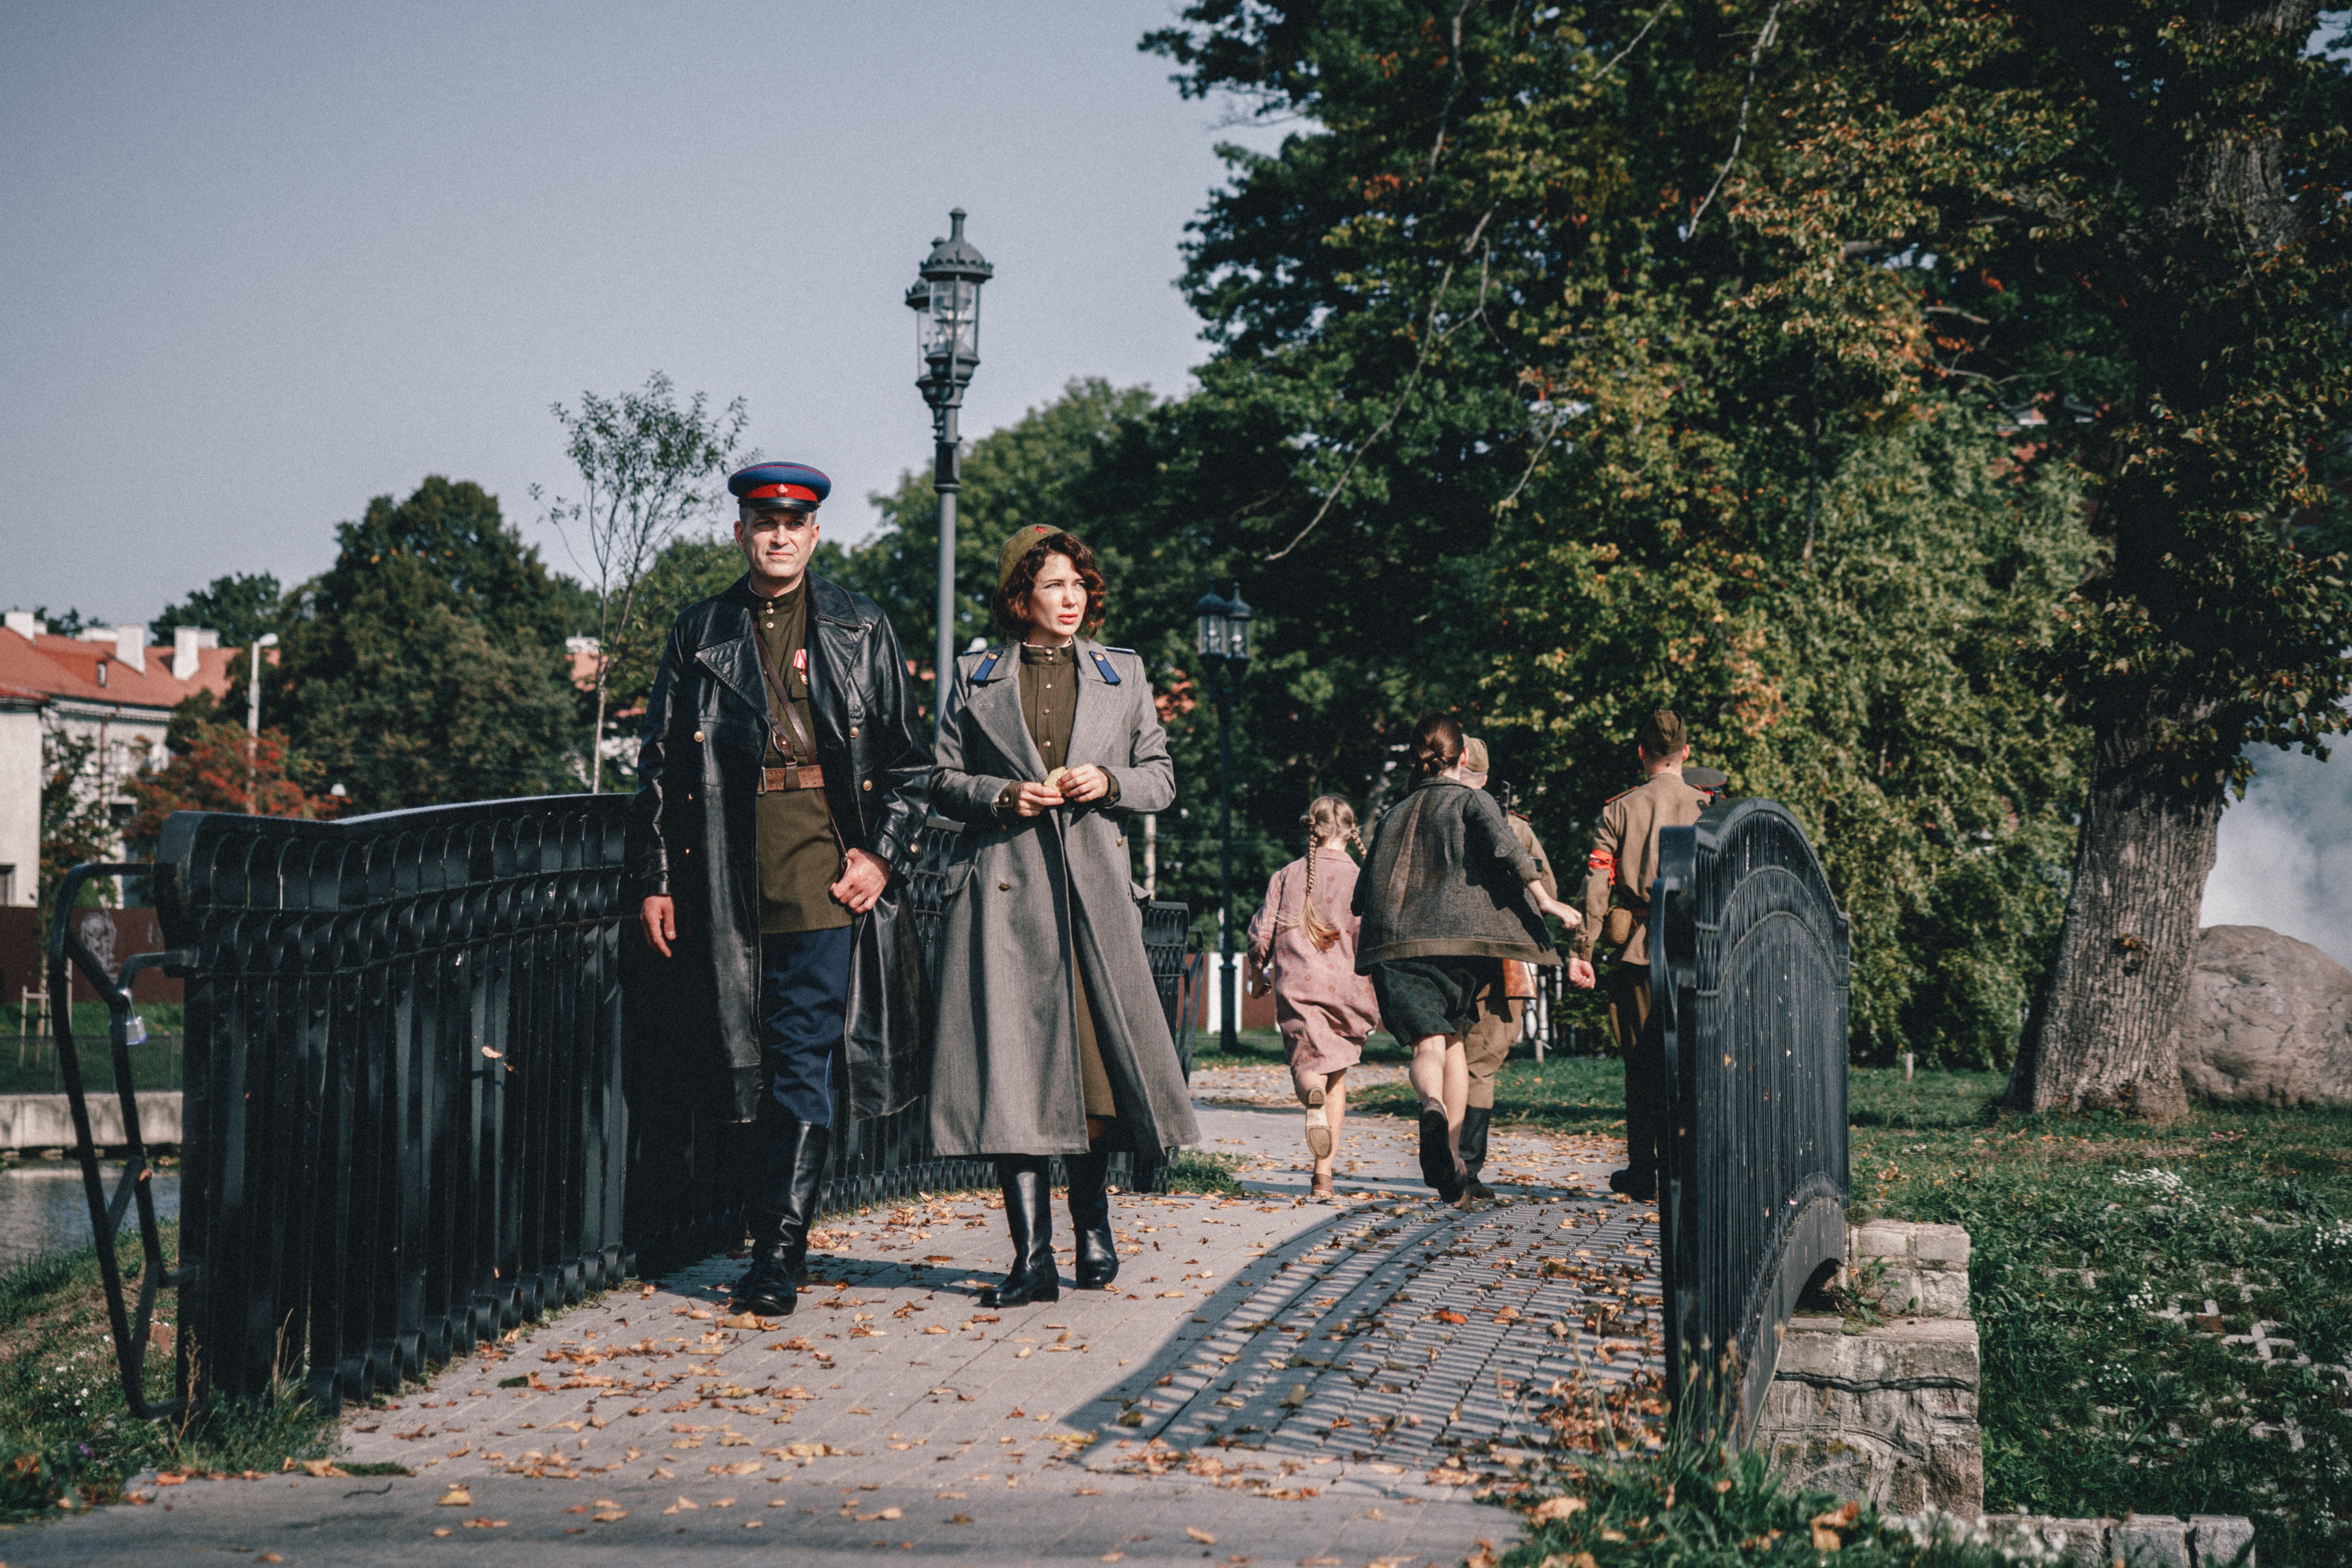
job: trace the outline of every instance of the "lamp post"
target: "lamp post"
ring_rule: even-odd
[[[934,483],[940,519],[934,719],[936,734],[951,679],[955,652],[955,535],[957,494],[960,489],[960,438],[958,418],[963,394],[977,365],[980,292],[993,268],[963,236],[966,211],[959,207],[950,211],[950,236],[938,240],[919,270],[919,281],[908,289],[904,302],[919,313],[919,387],[933,413],[935,439]]]
[[[251,670],[248,690],[248,769],[247,815],[255,815],[257,788],[257,741],[260,726],[260,702],[259,681],[262,650],[279,645],[279,636],[273,632],[261,635],[251,647]]]
[[[1238,1004],[1231,905],[1231,737],[1233,696],[1251,658],[1250,637],[1251,609],[1241,597],[1237,582],[1229,584],[1230,595],[1219,595],[1214,584],[1195,604],[1198,651],[1218,700],[1220,730],[1220,1050],[1230,1055],[1237,1049]]]

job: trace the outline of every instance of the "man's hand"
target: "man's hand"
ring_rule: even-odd
[[[863,913],[872,909],[888,884],[891,874],[887,864],[865,850],[852,847],[846,851],[846,863],[840,879],[827,889],[833,899],[856,913]]]
[[[671,945],[685,927],[673,897],[666,895],[652,895],[644,899],[641,907],[641,920],[647,943],[666,959],[673,954]]]
[[[1023,817],[1034,817],[1049,809],[1061,805],[1066,799],[1063,794],[1042,784],[1020,782],[1013,785],[1012,803],[1017,815]]]
[[[1081,804],[1106,797],[1110,790],[1110,779],[1106,771],[1098,766],[1089,764],[1066,770],[1059,793],[1066,801]]]
[[[1570,956],[1567,963],[1567,975],[1571,984],[1580,989],[1591,990],[1596,983],[1595,970],[1588,958]]]

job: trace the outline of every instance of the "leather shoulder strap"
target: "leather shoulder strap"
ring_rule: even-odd
[[[991,679],[996,668],[1008,650],[1009,645],[1000,644],[989,649],[976,668],[972,679],[975,685],[985,684]]]
[[[1112,665],[1106,652],[1098,647],[1088,650],[1101,678],[1106,685],[1116,686],[1121,684],[1121,679]]]

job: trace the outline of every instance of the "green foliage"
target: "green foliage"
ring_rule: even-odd
[[[70,608],[59,611],[52,611],[45,605],[35,606],[32,615],[45,626],[49,636],[78,637],[82,630],[107,625],[98,617],[89,616],[78,609]]]
[[[168,607],[152,624],[152,635],[158,643],[171,645],[175,628],[183,626],[207,628],[218,633],[224,647],[247,647],[265,633],[280,629],[283,590],[275,574],[226,574]]]
[[[1889,402],[1886,364],[1846,345],[1866,327],[1916,333],[1921,311],[1901,268],[1831,328],[1780,288],[1799,250],[1713,192],[1731,169],[1777,168],[1780,82],[1812,80],[1833,57],[1743,4],[1462,9],[1451,16],[1361,0],[1292,6],[1201,4],[1146,44],[1178,61],[1186,92],[1227,91],[1303,125],[1271,156],[1228,151],[1234,175],[1197,224],[1185,283],[1220,347],[1197,395],[1167,413],[1169,460],[1253,598],[1284,614],[1265,675],[1286,687],[1255,738],[1274,767],[1380,800],[1384,732],[1422,708],[1452,707],[1486,734],[1549,847],[1572,865],[1601,801],[1631,784],[1637,715],[1663,703],[1693,720],[1701,759],[1799,812],[1856,922],[1856,1049],[1884,1059],[1899,1040],[1935,1059],[2005,1060],[2055,931],[2086,767],[2084,740],[2036,678],[2032,661],[2058,634],[2049,611],[2094,562],[2074,474],[2019,452],[2000,407],[1954,378]]]
[[[577,694],[571,686],[563,639],[577,627],[582,608],[578,589],[553,576],[500,517],[496,501],[476,485],[432,477],[404,502],[376,497],[361,521],[339,525],[340,552],[331,570],[295,592],[274,681],[273,712],[281,713],[295,750],[345,786],[358,810],[374,812],[445,802],[554,793],[578,787]]]
[[[724,484],[749,415],[740,395],[717,415],[707,411],[707,395],[699,392],[681,409],[668,376],[655,371],[642,388],[612,398],[583,391],[577,414],[557,403],[552,411],[566,431],[566,450],[579,475],[579,495],[549,502],[548,516],[574,551],[584,549],[595,608],[594,631],[599,645],[593,683],[595,697],[589,741],[591,788],[599,787],[604,765],[602,743],[607,731],[609,665],[617,658],[645,652],[631,644],[650,638],[656,649],[667,627],[641,632],[633,608],[644,579],[681,526],[711,515],[726,494]]]

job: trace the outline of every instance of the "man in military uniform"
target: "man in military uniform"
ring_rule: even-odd
[[[1654,1196],[1668,1130],[1662,1020],[1653,1020],[1648,929],[1650,890],[1657,874],[1659,829],[1695,824],[1709,798],[1682,777],[1688,749],[1683,722],[1671,710],[1650,713],[1641,729],[1637,753],[1647,782],[1607,802],[1589,857],[1582,911],[1585,921],[1574,932],[1567,975],[1572,984],[1590,990],[1596,983],[1591,953],[1596,940],[1623,947],[1608,980],[1609,1016],[1624,1059],[1628,1166],[1609,1178],[1612,1189],[1645,1201]]]
[[[1491,984],[1479,996],[1477,1016],[1465,1039],[1468,1075],[1465,1104],[1461,1109],[1456,1147],[1466,1168],[1465,1194],[1484,1200],[1494,1195],[1480,1175],[1486,1157],[1496,1075],[1520,1035],[1525,1008],[1536,994],[1532,966],[1515,960],[1503,961],[1504,984],[1499,993]],[[1507,784],[1496,789],[1515,837],[1541,869],[1541,881],[1547,895],[1559,896],[1553,868],[1528,819],[1510,808]],[[1461,781],[1474,788],[1488,787],[1490,758],[1483,739],[1467,738],[1464,749]]]
[[[752,1266],[736,1290],[745,1309],[776,1316],[793,1310],[835,1112],[835,1062],[845,1060],[853,1115],[884,1114],[911,1096],[920,1058],[919,976],[906,971],[895,922],[908,914],[890,889],[923,821],[931,750],[920,733],[905,660],[887,618],[876,604],[810,572],[829,479],[807,465],[770,461],[739,470],[728,481],[740,507],[734,534],[749,570],[725,592],[686,608],[673,627],[649,700],[629,855],[647,946],[671,963],[679,1005],[667,1018],[679,1043],[711,1035],[738,1121],[761,1121],[768,1133],[765,1174],[754,1210]],[[678,1054],[681,1069],[696,1065],[691,1045]]]

